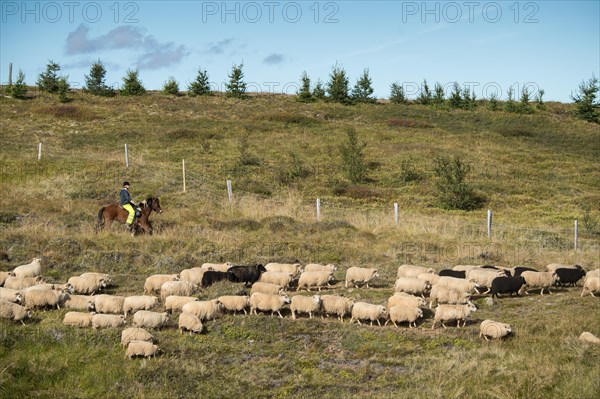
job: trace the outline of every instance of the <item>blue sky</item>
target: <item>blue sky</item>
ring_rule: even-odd
[[[174,77],[183,89],[193,80],[199,67],[207,70],[211,81],[217,87],[223,87],[234,64],[244,63],[245,79],[251,91],[295,93],[303,70],[314,80],[327,81],[333,65],[337,64],[347,70],[352,86],[365,68],[369,69],[377,97],[388,98],[390,83],[399,82],[414,98],[423,79],[449,87],[455,82],[472,87],[479,99],[495,92],[503,99],[512,85],[517,93],[526,85],[532,90],[544,89],[546,101],[567,101],[582,80],[600,75],[600,1],[279,1],[275,0],[226,2],[218,1],[1,1],[0,27],[0,82],[8,82],[8,63],[13,62],[13,78],[19,68],[23,70],[28,84],[33,84],[50,59],[58,62],[74,87],[81,87],[92,63],[99,58],[107,68],[107,83],[119,85],[127,69],[138,69],[145,88],[158,90],[169,77]]]

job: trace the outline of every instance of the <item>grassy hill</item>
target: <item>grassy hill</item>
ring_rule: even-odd
[[[327,103],[302,104],[287,96],[260,96],[241,101],[218,96],[203,98],[169,97],[154,92],[139,98],[98,98],[77,92],[73,103],[59,104],[44,95],[28,101],[1,98],[0,270],[7,270],[41,255],[48,281],[64,281],[70,276],[93,270],[111,273],[117,285],[108,291],[121,295],[141,293],[145,277],[151,274],[174,272],[206,262],[266,263],[270,261],[333,262],[340,265],[334,292],[381,304],[391,293],[397,267],[403,263],[430,265],[438,270],[458,264],[526,265],[540,268],[549,263],[582,264],[587,270],[600,267],[598,226],[600,194],[600,126],[571,118],[570,105],[553,103],[529,116],[487,110],[482,106],[470,112],[391,104],[345,106]],[[430,331],[431,312],[417,330],[342,324],[331,319],[295,320],[256,316],[226,316],[207,325],[207,333],[197,337],[181,336],[172,328],[157,333],[164,356],[151,361],[125,361],[118,343],[119,331],[72,330],[61,325],[64,311],[36,312],[34,321],[26,326],[0,321],[0,392],[11,397],[100,396],[185,397],[194,392],[203,397],[340,397],[569,397],[592,398],[600,389],[600,350],[577,344],[575,337],[585,330],[600,334],[598,298],[579,298],[580,289],[563,289],[551,296],[502,299],[489,307],[481,297],[476,302],[480,308],[466,328]],[[157,235],[131,238],[121,225],[97,235],[94,230],[98,208],[117,200],[118,189],[125,178],[131,182],[134,200],[159,195],[165,213],[151,216]],[[456,155],[473,167],[468,180],[487,201],[476,211],[447,211],[437,207],[433,158]],[[351,127],[365,144],[368,179],[364,184],[352,184],[344,176],[339,148]],[[505,343],[483,343],[477,336],[477,322],[489,317],[514,324],[517,336]],[[344,270],[350,266],[377,266],[381,276],[374,289],[343,289]],[[241,285],[219,284],[198,294],[202,299],[241,291]],[[486,231],[486,208],[494,211],[493,237],[488,239]],[[573,220],[580,220],[579,251],[573,251]],[[227,203],[226,179],[232,179],[234,202]],[[321,221],[315,219],[315,198],[322,199]],[[399,224],[394,222],[393,203],[400,204]],[[125,168],[124,144],[128,144],[130,168]],[[182,185],[182,159],[186,165],[186,193]],[[42,159],[37,161],[37,144],[42,142]]]

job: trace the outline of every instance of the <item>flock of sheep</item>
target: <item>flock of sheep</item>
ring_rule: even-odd
[[[126,356],[155,356],[159,351],[147,329],[159,329],[169,324],[170,314],[178,313],[178,327],[181,332],[198,333],[203,331],[203,323],[217,318],[224,312],[251,314],[266,312],[283,317],[281,311],[288,306],[293,319],[304,313],[311,319],[316,313],[323,317],[336,316],[341,322],[349,314],[351,323],[364,321],[381,325],[407,323],[410,328],[416,327],[418,320],[424,318],[423,307],[435,308],[432,329],[439,323],[445,328],[447,322],[456,321],[457,327],[465,326],[468,316],[477,309],[471,301],[472,294],[491,293],[493,298],[499,294],[509,294],[539,290],[541,295],[555,285],[575,285],[583,278],[583,290],[581,295],[600,293],[600,268],[586,273],[580,266],[549,264],[544,272],[524,267],[507,268],[492,266],[459,266],[436,273],[432,268],[402,264],[398,269],[394,290],[385,305],[368,303],[339,295],[287,295],[291,288],[321,291],[332,286],[336,265],[308,264],[303,267],[299,264],[270,263],[266,265],[235,266],[229,263],[219,264],[206,263],[199,267],[183,270],[178,274],[161,274],[149,276],[144,283],[144,295],[128,296],[97,294],[113,282],[108,274],[90,272],[69,278],[65,284],[48,284],[43,281],[41,260],[36,258],[31,263],[16,267],[12,272],[0,272],[0,318],[24,322],[34,309],[66,307],[72,310],[65,314],[63,324],[74,327],[113,328],[126,326],[128,315],[133,314],[132,327],[123,329],[121,341],[126,348]],[[249,295],[226,295],[210,300],[201,301],[193,295],[199,290],[222,280],[243,283],[251,289]],[[349,267],[345,275],[345,287],[368,288],[370,283],[379,276],[376,268]],[[491,320],[484,320],[480,326],[480,336],[486,340],[506,337],[512,333],[511,325]],[[585,331],[579,338],[583,341],[600,344],[600,339]],[[164,312],[155,312],[162,305]]]

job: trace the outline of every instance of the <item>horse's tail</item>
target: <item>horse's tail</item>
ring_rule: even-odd
[[[105,208],[106,207],[102,207],[99,211],[98,213],[97,228],[98,230],[103,227],[105,222],[104,221],[103,215]]]

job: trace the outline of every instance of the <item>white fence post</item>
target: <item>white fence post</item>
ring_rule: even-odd
[[[489,210],[488,208],[487,215],[487,234],[489,239],[491,239],[492,235],[492,210]]]
[[[129,166],[128,151],[128,146],[126,143],[124,146],[125,154],[125,158],[126,168],[130,167]]]
[[[575,220],[574,225],[574,250],[577,251],[578,249],[578,220]]]
[[[394,216],[395,224],[398,225],[399,221],[399,212],[398,203],[394,203]]]
[[[228,198],[229,204],[232,204],[233,199],[232,188],[232,184],[231,180],[227,180],[227,184]]]
[[[183,182],[183,191],[185,194],[186,190],[186,176],[185,161],[186,160],[182,159],[182,164]]]
[[[38,161],[42,160],[41,159],[42,149],[42,144],[41,141],[38,145]]]
[[[321,213],[321,202],[319,198],[317,198],[316,203],[316,215],[317,221],[320,221]]]

